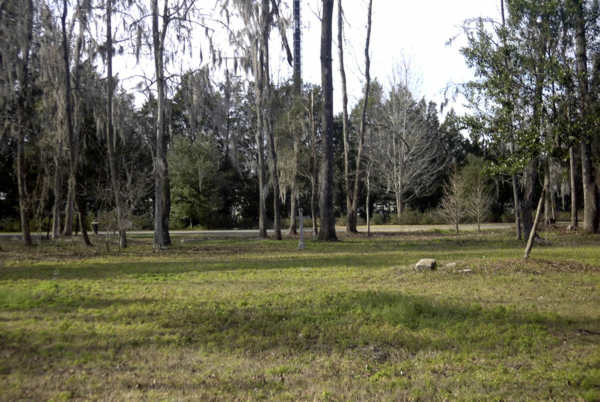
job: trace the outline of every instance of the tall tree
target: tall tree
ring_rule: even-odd
[[[448,150],[444,148],[439,130],[427,121],[426,110],[422,110],[414,99],[409,88],[411,79],[408,64],[405,63],[394,71],[392,86],[387,99],[380,109],[383,113],[380,123],[380,127],[374,131],[375,143],[370,152],[376,156],[372,157],[379,173],[386,185],[387,190],[395,197],[397,217],[401,216],[407,203],[417,197],[425,197],[431,195],[437,188],[436,184],[443,175],[450,161],[450,156]],[[452,111],[448,116],[454,116]]]
[[[151,0],[151,44],[154,61],[157,106],[155,127],[156,131],[154,156],[154,249],[161,249],[169,246],[171,242],[169,231],[170,199],[170,189],[167,152],[169,138],[166,115],[167,97],[166,92],[167,78],[165,74],[165,63],[172,55],[167,48],[167,42],[169,29],[176,31],[178,42],[187,43],[190,39],[190,17],[195,10],[195,0],[177,0],[171,3],[167,0],[162,1],[162,10],[160,9],[158,0]]]
[[[588,132],[589,123],[591,120],[588,110],[590,110],[589,85],[588,70],[586,28],[586,20],[583,0],[572,0],[575,13],[575,26],[576,60],[577,70],[579,111],[581,120],[584,128],[584,134],[581,140],[581,159],[584,202],[584,212],[583,229],[589,233],[596,233],[598,230],[598,193],[597,186],[595,182],[595,170],[592,161],[592,150],[591,139]]]
[[[72,232],[74,198],[76,186],[76,174],[77,148],[73,124],[73,99],[71,87],[71,74],[70,55],[71,45],[69,35],[67,29],[68,1],[63,0],[61,20],[62,50],[64,73],[64,92],[65,98],[64,102],[66,122],[66,129],[69,148],[69,166],[68,193],[63,234],[70,236]]]
[[[349,229],[353,232],[356,232],[356,213],[358,206],[359,189],[363,160],[363,155],[365,144],[365,139],[367,128],[367,114],[369,103],[371,85],[370,68],[370,48],[372,17],[372,0],[369,0],[367,15],[367,33],[364,51],[365,59],[365,78],[364,101],[362,107],[355,165],[351,211],[347,214],[354,217],[348,221],[354,225]]]
[[[350,167],[350,150],[349,127],[348,107],[347,80],[345,69],[344,54],[344,33],[343,11],[342,0],[338,0],[338,52],[342,94],[342,130],[344,150],[344,181],[346,196],[346,208],[347,212],[346,219],[346,231],[350,233],[356,232],[356,212],[353,208],[353,192],[351,186]]]
[[[347,211],[346,228],[347,232],[353,233],[357,233],[357,211],[358,205],[359,187],[361,180],[361,174],[366,130],[367,126],[367,115],[370,86],[371,86],[370,69],[370,48],[372,13],[372,0],[369,0],[367,14],[367,32],[364,52],[365,56],[365,78],[364,101],[362,108],[360,124],[356,147],[356,156],[354,169],[351,170],[349,128],[347,106],[348,101],[347,92],[347,83],[344,62],[344,55],[343,44],[344,40],[343,31],[343,11],[341,1],[338,6],[338,50],[340,62],[340,73],[342,84],[342,97],[344,156],[344,181],[346,189],[346,205]]]
[[[273,228],[277,239],[281,239],[281,207],[278,160],[273,127],[273,91],[270,76],[269,44],[272,24],[277,24],[282,40],[282,44],[287,53],[288,62],[292,62],[292,57],[285,34],[285,24],[279,12],[279,6],[280,0],[236,0],[234,3],[240,12],[246,26],[242,31],[245,37],[241,40],[237,38],[238,44],[246,54],[246,58],[250,63],[255,80],[257,131],[256,129],[257,165],[259,181],[259,236],[267,238],[266,223],[266,206],[267,188],[264,155],[264,143],[266,138],[269,156],[269,164],[273,196]]]
[[[85,215],[85,205],[78,205],[78,188],[77,181],[80,160],[81,136],[80,130],[81,126],[76,112],[78,103],[82,52],[84,37],[87,28],[86,23],[87,16],[91,11],[91,2],[84,4],[78,0],[71,20],[68,24],[68,0],[63,0],[61,20],[62,52],[62,57],[64,72],[64,100],[66,135],[68,147],[68,185],[63,233],[66,237],[71,235],[73,231],[75,206],[77,205],[81,220]],[[71,67],[72,29],[76,22],[78,26],[78,33],[75,45],[74,65],[74,74],[71,73]],[[84,231],[82,238],[86,245],[91,245]]]
[[[112,26],[113,0],[106,0],[106,41],[105,45],[106,53],[105,59],[107,72],[106,87],[106,137],[107,153],[111,186],[115,203],[118,230],[119,234],[119,245],[122,249],[127,247],[127,242],[126,231],[124,221],[124,208],[119,181],[119,172],[117,166],[117,157],[115,148],[116,142],[116,138],[114,130],[113,113],[113,104],[115,85],[113,74],[113,30]]]
[[[335,218],[333,208],[333,189],[334,187],[333,176],[334,165],[333,160],[333,87],[332,64],[332,18],[333,14],[334,0],[322,0],[322,7],[323,13],[321,21],[321,76],[323,95],[323,106],[322,111],[323,131],[322,154],[320,173],[320,194],[319,201],[321,228],[320,229],[318,239],[324,241],[333,241],[337,240],[335,228]]]
[[[293,75],[296,103],[301,102],[302,90],[301,57],[301,15],[300,0],[293,0],[293,7],[294,26],[293,45]],[[290,208],[290,223],[288,235],[295,235],[297,232],[297,207],[296,203],[298,198],[298,186],[297,173],[298,169],[301,132],[296,127],[292,128],[293,142],[293,165],[292,180],[290,188],[291,193]]]
[[[33,113],[33,82],[32,65],[34,46],[34,17],[39,6],[32,0],[24,1],[7,1],[2,4],[0,15],[0,35],[2,39],[0,43],[0,78],[1,92],[0,103],[5,110],[11,110],[12,118],[7,119],[11,130],[16,138],[16,171],[18,190],[20,220],[24,243],[28,246],[32,245],[30,226],[31,210],[31,202],[26,173],[27,170],[25,152],[28,142],[31,142]]]

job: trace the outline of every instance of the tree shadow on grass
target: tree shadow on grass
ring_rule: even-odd
[[[258,255],[246,254],[217,257],[203,257],[199,251],[197,261],[159,260],[155,262],[137,262],[133,261],[80,263],[70,266],[66,264],[55,265],[51,263],[22,266],[0,267],[0,281],[19,280],[81,280],[85,279],[94,280],[129,278],[153,281],[168,280],[179,274],[222,271],[259,270],[283,270],[301,268],[329,268],[338,267],[365,268],[416,263],[417,258],[409,252],[429,253],[436,257],[460,259],[485,246],[479,244],[459,246],[453,249],[446,245],[433,245],[426,242],[422,246],[418,244],[378,247],[363,247],[359,244],[354,244],[353,247],[341,250],[333,249],[328,252],[309,252],[299,255],[284,255],[279,257],[275,254],[263,253]]]
[[[578,321],[552,315],[523,312],[505,308],[489,309],[471,305],[461,305],[393,292],[360,291],[318,294],[299,299],[279,299],[257,305],[242,306],[231,303],[197,303],[184,305],[150,298],[105,300],[92,298],[81,303],[87,308],[96,310],[94,317],[98,325],[123,326],[121,333],[108,336],[95,332],[86,332],[78,322],[85,321],[88,315],[82,306],[68,317],[70,327],[49,335],[46,330],[28,329],[26,334],[14,324],[0,332],[2,349],[11,350],[3,367],[13,367],[33,356],[54,362],[80,355],[110,350],[123,351],[142,347],[173,348],[201,346],[209,350],[257,355],[276,349],[296,353],[307,351],[322,353],[340,352],[351,353],[366,347],[374,347],[384,355],[401,350],[409,356],[424,350],[476,353],[494,352],[509,356],[521,353],[536,354],[558,345],[563,337],[583,326],[593,331],[600,331],[600,320]],[[35,310],[44,319],[62,320],[60,315],[74,306],[49,305]],[[110,309],[105,315],[101,309]]]
[[[5,267],[0,270],[0,281],[17,280],[95,280],[126,278],[154,281],[169,280],[178,275],[189,273],[216,272],[220,271],[263,270],[283,270],[301,268],[328,268],[344,266],[362,268],[389,265],[390,255],[364,254],[335,255],[333,256],[315,255],[273,258],[269,257],[261,258],[234,258],[230,260],[212,261],[185,262],[169,261],[134,263],[129,262],[80,265],[74,267],[50,265],[38,265],[31,267]]]

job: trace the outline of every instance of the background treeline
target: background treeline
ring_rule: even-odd
[[[228,49],[213,41],[214,30],[201,3],[190,0],[141,2],[112,0],[7,0],[0,2],[0,130],[0,230],[23,230],[25,242],[31,242],[30,231],[41,231],[54,238],[88,228],[92,220],[98,221],[102,230],[118,231],[124,248],[128,229],[155,229],[155,247],[169,245],[168,228],[256,228],[274,227],[278,237],[284,224],[295,234],[297,222],[292,212],[301,207],[317,229],[322,189],[332,191],[334,217],[351,232],[367,219],[380,223],[430,223],[442,220],[458,224],[464,221],[516,219],[519,237],[531,231],[533,211],[544,189],[546,223],[557,220],[561,211],[570,211],[571,224],[577,228],[577,208],[583,208],[584,230],[598,231],[598,140],[600,108],[600,33],[598,1],[518,0],[502,2],[500,20],[465,20],[464,33],[469,41],[463,52],[477,79],[457,88],[469,101],[470,113],[461,117],[435,103],[415,96],[414,75],[407,63],[390,67],[391,83],[385,86],[370,77],[367,58],[364,93],[350,111],[334,116],[330,145],[324,115],[326,95],[319,84],[302,83],[298,65],[288,82],[271,83],[268,47],[283,44],[293,58],[286,39],[293,7],[285,1],[223,0],[220,22],[236,19],[242,23],[230,25]],[[155,71],[137,89],[127,88],[112,71],[112,58],[124,54],[151,62]],[[168,66],[181,65],[186,46],[202,41],[209,59],[199,68],[175,75],[168,72]],[[332,147],[333,180],[322,185],[326,145]],[[338,11],[338,32],[343,32],[342,9]],[[344,40],[336,43],[342,56]],[[323,18],[323,25],[332,24],[332,18]]]

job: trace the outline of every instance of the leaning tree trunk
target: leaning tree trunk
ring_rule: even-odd
[[[155,214],[154,219],[154,249],[161,249],[171,245],[169,231],[170,193],[168,172],[167,151],[167,138],[165,116],[165,88],[164,65],[164,52],[165,38],[167,26],[164,21],[169,19],[169,17],[166,9],[163,13],[163,28],[161,32],[159,29],[159,19],[158,0],[152,0],[152,28],[154,59],[157,89],[157,101],[156,152],[154,156],[154,183],[155,189],[154,210]]]
[[[536,212],[534,222],[533,220],[532,228],[528,236],[528,240],[525,251],[524,255],[524,259],[528,258],[533,247],[540,216],[542,205],[544,201],[545,190],[543,190],[539,200]]]
[[[582,0],[574,0],[576,11],[575,21],[576,47],[577,71],[578,81],[580,116],[586,130],[589,129],[589,122],[590,98],[588,89],[587,50],[584,5]],[[584,215],[583,230],[589,233],[596,233],[598,230],[598,203],[597,187],[595,181],[595,170],[592,161],[592,152],[591,141],[586,131],[581,141],[581,153],[582,177],[584,200]]]
[[[343,35],[343,15],[342,0],[339,0],[338,7],[338,45],[339,65],[342,90],[342,101],[343,123],[342,127],[343,133],[344,155],[344,181],[346,193],[346,231],[349,233],[357,233],[357,220],[356,211],[353,207],[353,194],[351,186],[350,173],[350,144],[348,130],[348,109],[347,82],[344,62]]]
[[[87,207],[85,198],[78,194],[76,201],[77,204],[78,214],[82,235],[82,238],[85,245],[90,247],[93,246],[89,238],[87,230]]]
[[[320,195],[319,199],[320,219],[321,227],[319,232],[318,239],[322,241],[333,241],[337,240],[335,228],[335,218],[333,208],[333,173],[334,169],[333,156],[333,105],[332,46],[332,19],[334,0],[322,0],[323,9],[321,29],[321,73],[323,96],[323,102],[322,113],[323,125],[322,158],[321,162],[319,190]]]

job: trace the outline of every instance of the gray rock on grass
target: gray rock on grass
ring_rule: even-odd
[[[437,266],[437,263],[435,259],[420,259],[415,265],[415,269],[418,271],[435,270]]]

